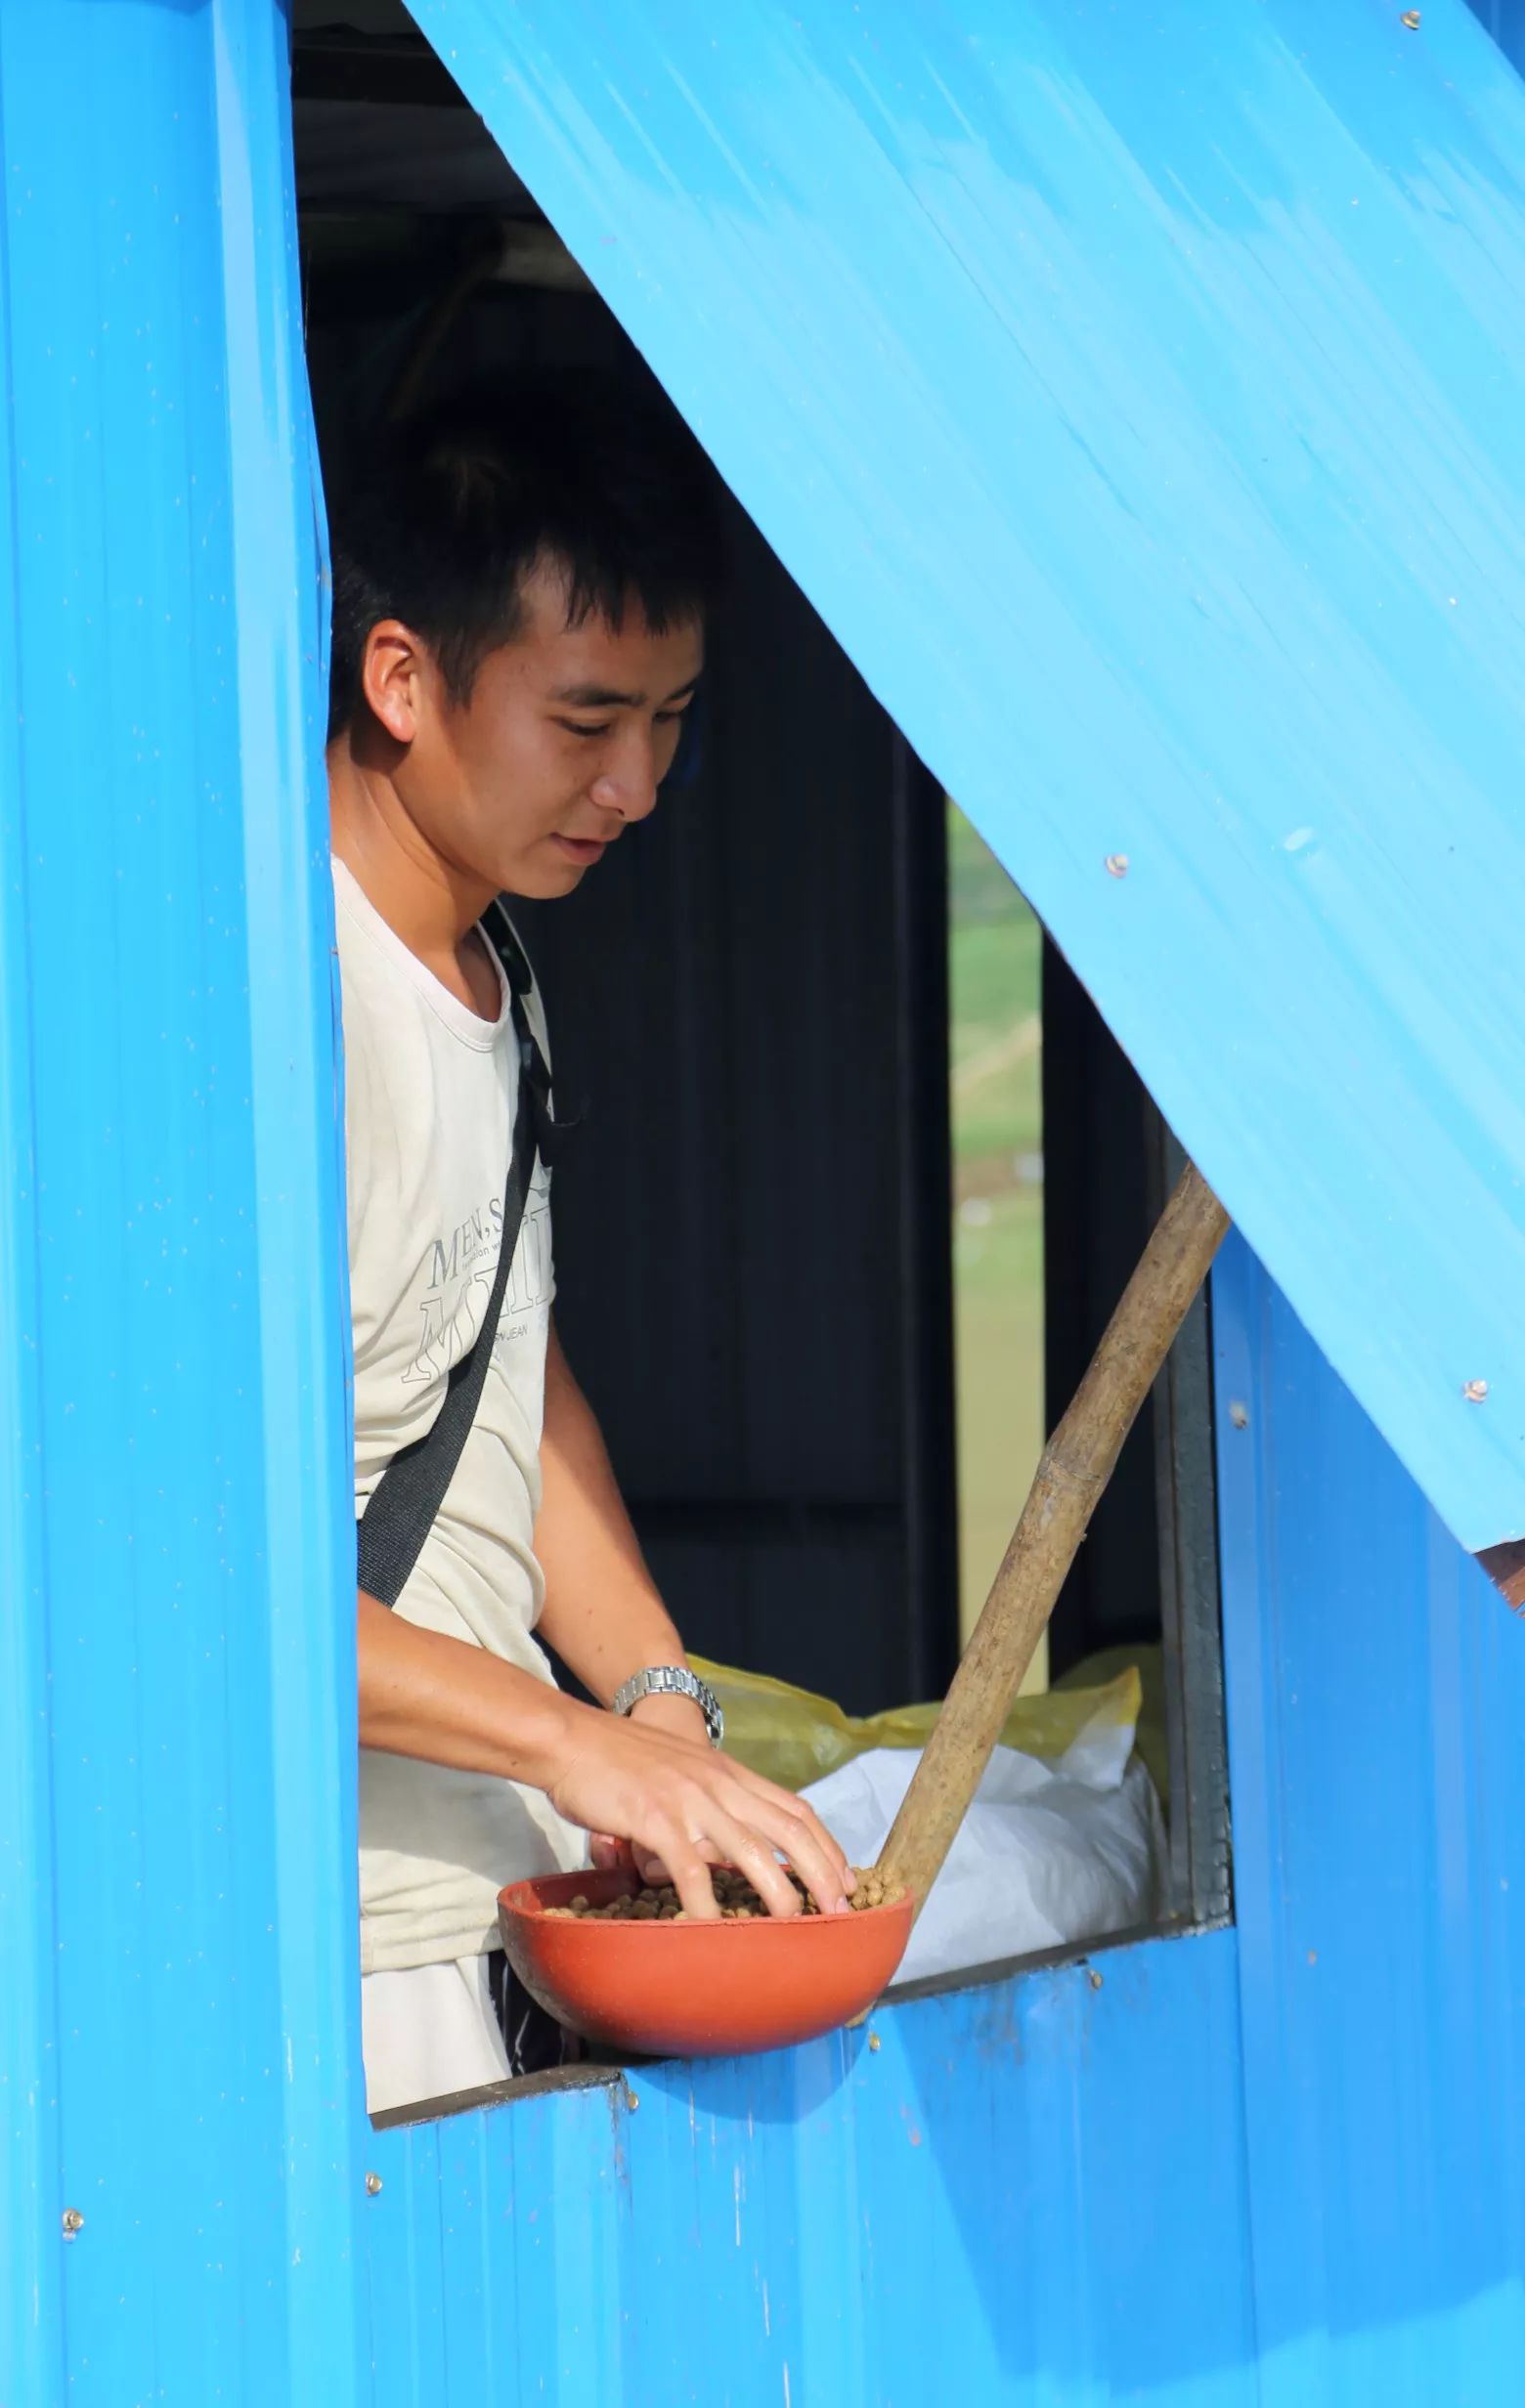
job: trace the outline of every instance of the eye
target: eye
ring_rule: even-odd
[[[687,713],[687,704],[675,709],[659,711],[655,714],[656,724],[681,724]]]
[[[556,723],[569,732],[579,737],[595,738],[607,735],[611,730],[613,722],[608,720],[594,723],[585,723],[566,718],[558,718]]]

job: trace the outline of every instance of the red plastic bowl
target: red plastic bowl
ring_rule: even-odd
[[[632,1873],[588,1871],[523,1880],[499,1894],[499,1922],[508,1960],[530,1994],[566,2027],[601,2044],[648,2056],[708,2056],[755,2052],[808,2040],[840,2026],[872,2005],[892,1979],[907,1945],[912,1921],[911,1899],[844,1915],[702,1922],[608,1922],[545,1917],[545,1908],[568,1906],[576,1895],[601,1905],[641,1886]]]

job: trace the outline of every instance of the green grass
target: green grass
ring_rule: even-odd
[[[995,1156],[1006,1156],[1008,1176],[1015,1157],[1041,1152],[1040,1075],[1036,1038],[1040,1000],[1041,932],[1036,919],[1004,871],[955,806],[948,805],[950,914],[950,1063],[954,1084],[952,1129],[955,1167],[962,1174]]]
[[[950,1052],[954,1175],[954,1265],[962,1611],[967,1632],[995,1571],[1041,1448],[1043,1311],[1039,1012],[1041,937],[1037,922],[1006,874],[955,806],[947,812],[950,905]],[[1026,1686],[1042,1686],[1047,1668],[1040,1658]]]
[[[950,915],[950,1027],[954,1062],[966,1057],[983,1042],[1039,1010],[1041,935],[1037,922],[1014,886],[1009,888],[1014,908],[1001,918],[961,921]]]
[[[1035,927],[1033,917],[1001,864],[963,813],[950,801],[947,806],[947,858],[951,920],[961,929],[981,921],[1006,922],[1020,917]]]

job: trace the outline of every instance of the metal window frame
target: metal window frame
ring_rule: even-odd
[[[1228,1754],[1223,1663],[1210,1280],[1189,1312],[1155,1392],[1155,1464],[1161,1618],[1170,1792],[1168,1821],[1170,1891],[1166,1922],[1208,1928],[1232,1917],[1232,1855]],[[1184,1152],[1152,1104],[1147,1106],[1155,1179],[1161,1203],[1185,1166]]]
[[[1231,1823],[1222,1633],[1210,1282],[1193,1304],[1154,1394],[1159,1585],[1169,1777],[1167,1894],[1158,1918],[1101,1938],[996,1960],[893,1986],[885,2002],[894,2004],[983,1987],[1113,1954],[1146,1941],[1216,1929],[1233,1919]],[[371,2120],[376,2129],[415,2125],[562,2090],[615,2086],[623,2069],[654,2062],[632,2054],[398,2108]],[[1185,1164],[1185,1153],[1147,1096],[1142,1106],[1152,1207],[1160,1208]]]

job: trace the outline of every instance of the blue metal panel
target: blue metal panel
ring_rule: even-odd
[[[36,1345],[38,1299],[32,1222],[36,1198],[31,1054],[24,1003],[28,983],[25,914],[12,859],[11,834],[21,826],[23,756],[16,710],[8,707],[0,720],[0,996],[6,1000],[0,1022],[0,2370],[22,2408],[60,2396],[64,2372],[60,2284],[59,2122],[53,1917],[43,1870],[52,1858],[52,1819],[45,1702],[47,1692],[43,1543],[38,1498],[40,1421]],[[7,213],[0,215],[0,392],[16,390]],[[19,690],[21,627],[13,605],[5,618],[0,688],[9,699]],[[17,559],[12,478],[0,475],[0,559]],[[8,90],[0,81],[0,125]]]
[[[874,2029],[778,2059],[641,2073],[637,2104],[598,2088],[360,2142],[353,2050],[353,1717],[347,1440],[331,1365],[343,1332],[332,1055],[323,832],[307,713],[317,705],[316,542],[303,481],[276,17],[256,0],[188,7],[0,0],[6,385],[0,538],[13,540],[0,782],[0,1327],[8,1434],[0,1744],[5,2404],[355,2400],[354,2219],[368,2247],[376,2402],[788,2402],[914,2408],[950,2397],[1028,2403],[1493,2402],[1513,2396],[1522,2351],[1520,1804],[1515,1780],[1525,1646],[1242,1248],[1218,1282],[1223,1493],[1240,1931],[1138,1950],[1003,1986],[887,2010]],[[1304,935],[1301,975],[1355,973],[1362,930],[1340,880],[1372,831],[1348,796],[1313,898],[1256,856],[1253,779],[1220,829],[1260,870],[1268,923]],[[1237,227],[1199,227],[1224,316],[1245,310],[1249,261],[1291,293],[1290,220],[1331,275],[1351,257],[1299,183],[1277,219],[1260,188]],[[1393,33],[1388,98],[1420,83],[1428,176],[1477,236],[1462,350],[1490,255],[1455,159],[1517,130],[1512,87],[1473,79],[1474,116],[1444,150],[1435,92]],[[1447,660],[1479,708],[1469,738],[1416,676],[1403,726],[1485,754],[1502,730],[1503,663],[1470,630]],[[1389,641],[1335,579],[1328,532],[1285,494],[1358,706]],[[1164,871],[1106,890],[1206,948],[1234,883],[1203,880],[1192,922],[1184,835]],[[1090,952],[1105,951],[1081,903],[1102,790],[1076,797],[1073,861],[1035,803],[1033,849]],[[1444,1100],[1395,1050],[1374,956],[1361,967],[1377,1093],[1437,1119]],[[1351,11],[1347,53],[1315,24],[1295,71],[1274,39],[1287,11],[1257,19],[1283,78],[1366,71],[1377,18]],[[1262,1167],[1194,1029],[1142,1015],[1171,1039],[1246,1176]],[[1267,1116],[1296,1117],[1239,994],[1218,1012]],[[1367,189],[1413,233],[1409,285],[1424,285],[1426,242],[1465,259],[1435,205]],[[713,38],[772,28],[769,70],[829,40],[739,0]],[[1447,509],[1468,465],[1504,499],[1492,420],[1446,449]],[[1490,1094],[1451,1022],[1453,1138]],[[1187,62],[1238,72],[1250,35],[1230,10]],[[1482,919],[1480,986],[1457,1008],[1477,1038],[1492,1011],[1497,919]],[[1354,548],[1400,524],[1369,462]],[[1031,317],[1050,371],[1078,325],[1067,305]],[[1127,1004],[1139,939],[1119,917],[1105,969]],[[1428,1250],[1459,1295],[1488,1269],[1485,1229],[1464,1265]],[[1420,1009],[1430,929],[1415,914],[1408,1009]],[[1265,405],[1270,459],[1288,472],[1286,400]],[[1416,828],[1399,812],[1388,871],[1416,876]],[[1423,19],[1472,70],[1464,30],[1433,5]],[[1071,477],[1065,501],[1097,542],[1096,494]],[[1226,675],[1224,589],[1201,662]],[[1086,44],[1085,20],[1032,17],[1047,38]],[[1138,703],[1113,647],[1118,727]],[[1193,696],[1160,686],[1184,744]],[[1503,338],[1489,411],[1512,400]],[[652,128],[689,100],[645,92]],[[1413,491],[1427,468],[1412,443],[1395,455]],[[1027,198],[1055,186],[1054,155],[1033,164]],[[1470,1496],[1489,1468],[1447,1454]],[[1250,985],[1263,931],[1242,920]],[[1138,594],[1140,538],[1117,550]],[[811,162],[781,132],[796,188]]]
[[[1066,2407],[1125,2399],[1272,2407],[1505,2408],[1525,2359],[1525,2177],[1516,2141],[1525,2109],[1525,1812],[1516,1770],[1525,1704],[1525,1641],[1241,1242],[1234,1240],[1215,1296],[1238,1928],[880,2011],[872,2029],[771,2059],[641,2069],[625,2088],[528,2101],[372,2141],[385,2188],[370,2220],[377,2405],[473,2400],[723,2404],[829,2400],[835,2408],[915,2408],[952,2398]]]
[[[7,592],[0,818],[0,1317],[6,1389],[6,1654],[0,1706],[5,1823],[5,2200],[6,2408],[149,2400],[341,2403],[356,2396],[358,2328],[349,2237],[359,2193],[354,1943],[352,1505],[342,1394],[342,1220],[321,774],[318,559],[295,303],[283,16],[265,0],[191,6],[0,3],[0,152],[5,199]],[[75,2240],[60,2231],[65,2203],[85,2218]]]
[[[1118,1952],[1079,1965],[880,2012],[872,2030],[771,2059],[641,2069],[625,2090],[538,2100],[373,2140],[385,2186],[371,2222],[376,2402],[549,2401],[752,2403],[826,2399],[836,2408],[910,2408],[951,2397],[1064,2407],[1128,2398],[1285,2407],[1504,2408],[1525,2359],[1525,2184],[1516,2138],[1525,2111],[1525,1809],[1516,1773],[1525,1703],[1525,1637],[1453,1541],[1241,1241],[1232,1241],[1215,1291],[1238,1929]]]
[[[1525,92],[1460,0],[1427,0],[1416,33],[1389,0],[1152,0],[1128,9],[978,0],[846,9],[835,0],[416,1],[416,18],[778,551],[902,726],[1019,878],[1176,1126],[1323,1346],[1462,1539],[1477,1546],[1525,1527],[1525,1134],[1513,1041],[1524,840],[1516,799],[1525,723],[1525,472],[1517,440],[1525,403]]]
[[[1525,1725],[1525,1632],[1457,1548],[1247,1252],[1235,1242],[1215,1279],[1226,1643],[1254,2271],[1265,2408],[1336,2408],[1371,2399],[1390,2408],[1495,2408],[1517,2397],[1525,2359],[1525,1794],[1520,1782],[1520,1734]]]
[[[1168,2408],[1246,2408],[1256,2398],[1246,2253],[1234,1936],[1226,1932],[1098,1958],[1099,1987],[1085,1965],[880,2011],[871,2028],[771,2058],[643,2068],[627,2086],[537,2099],[372,2138],[370,2161],[384,2182],[370,2210],[376,2408],[476,2408],[480,2402],[551,2408],[932,2408],[950,2399],[1054,2408],[1147,2396]]]
[[[1488,30],[1517,68],[1525,59],[1525,0],[1468,0],[1468,4],[1479,21]]]
[[[375,2408],[460,2401],[614,2403],[648,2395],[625,2389],[621,2359],[631,2329],[654,2306],[625,2286],[623,2260],[632,2204],[620,2107],[609,2090],[595,2087],[371,2138],[370,2163],[384,2182],[369,2213]]]

